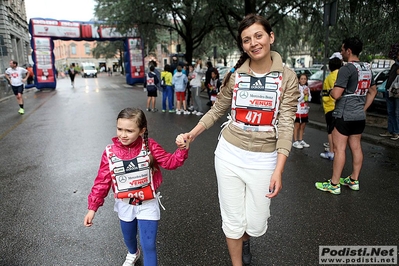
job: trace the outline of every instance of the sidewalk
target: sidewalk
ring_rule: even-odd
[[[362,139],[369,142],[386,146],[394,148],[399,148],[399,140],[394,141],[387,137],[380,137],[379,134],[387,130],[387,114],[383,114],[368,112],[366,120],[366,127],[362,135]],[[320,128],[326,132],[326,125],[325,121],[324,112],[321,104],[311,103],[310,102],[309,120],[309,126]]]

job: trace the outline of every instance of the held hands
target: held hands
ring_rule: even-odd
[[[181,134],[176,137],[176,142],[175,142],[179,149],[189,149],[189,145],[192,140],[190,135],[186,134]]]
[[[92,222],[94,218],[95,215],[95,211],[91,210],[89,210],[84,219],[84,225],[87,227],[89,227],[93,225],[93,222]]]

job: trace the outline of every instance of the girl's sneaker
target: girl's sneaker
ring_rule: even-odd
[[[303,149],[303,147],[300,143],[299,141],[295,141],[293,144],[293,147],[299,149]]]
[[[301,140],[300,143],[303,147],[307,148],[311,146],[308,144],[303,140]]]
[[[140,255],[140,251],[138,248],[137,251],[135,254],[128,253],[126,257],[126,259],[123,265],[121,266],[134,266],[138,259],[139,259]]]
[[[176,114],[179,115],[181,114],[181,111],[180,110],[176,110]]]

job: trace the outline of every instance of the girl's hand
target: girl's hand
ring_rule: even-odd
[[[93,225],[93,220],[95,215],[95,211],[93,210],[89,210],[84,219],[84,225],[87,227],[89,227]]]
[[[276,197],[281,190],[282,188],[282,173],[277,171],[278,172],[274,171],[271,178],[269,188],[269,194],[266,194],[266,197],[271,198]]]
[[[185,138],[185,134],[181,134],[176,137],[176,143],[178,147],[178,148],[183,149],[189,149],[189,145],[191,141],[189,137],[190,136],[186,136]]]

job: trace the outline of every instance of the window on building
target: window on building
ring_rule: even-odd
[[[71,46],[71,53],[72,55],[76,55],[77,54],[76,49],[76,45],[75,44],[71,44],[70,48]]]
[[[88,44],[86,44],[84,45],[85,49],[85,53],[86,55],[90,55],[91,54],[90,45]]]

